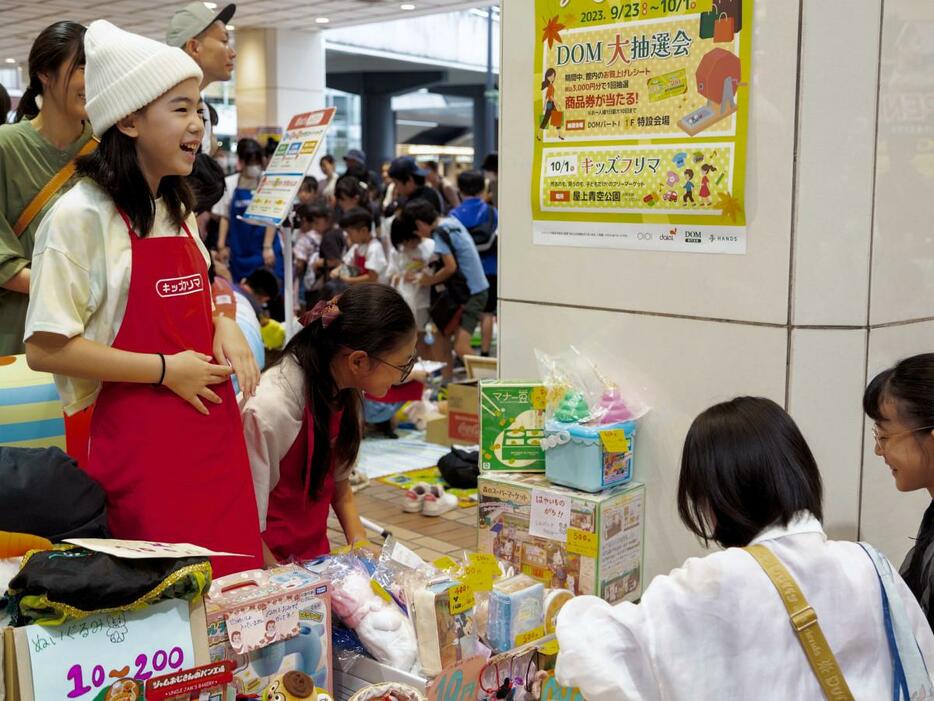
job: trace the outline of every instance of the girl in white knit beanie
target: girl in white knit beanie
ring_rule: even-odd
[[[107,491],[109,524],[114,538],[195,543],[218,552],[246,554],[248,558],[214,558],[215,576],[262,565],[258,517],[240,417],[230,378],[234,373],[247,396],[254,392],[260,374],[247,343],[234,320],[214,314],[207,274],[209,257],[197,233],[192,197],[183,177],[190,173],[204,130],[198,107],[201,70],[184,51],[123,31],[104,20],[91,23],[85,38],[86,111],[101,145],[77,164],[82,178],[70,192],[62,196],[40,225],[33,267],[26,333],[27,360],[34,369],[53,372],[68,415],[94,405],[89,456],[84,468]]]

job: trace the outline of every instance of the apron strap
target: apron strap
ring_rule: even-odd
[[[119,208],[116,210],[123,220],[127,228],[129,234],[139,237],[139,235],[135,232],[129,219],[125,213]],[[187,221],[182,223],[182,228],[192,242],[194,239],[187,225]]]

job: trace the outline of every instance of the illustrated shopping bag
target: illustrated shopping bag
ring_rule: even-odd
[[[718,11],[715,4],[710,11],[700,13],[699,26],[699,37],[702,39],[709,39],[713,38],[714,32],[714,25],[718,17]]]
[[[723,43],[732,42],[734,37],[734,19],[726,15],[726,13],[721,13],[719,17],[714,24],[714,32],[713,39],[715,43]]]
[[[742,6],[743,0],[718,0],[714,7],[716,14],[723,13],[732,18],[734,24],[733,29],[734,33],[739,33],[742,28]]]
[[[563,125],[563,111],[553,110],[550,117],[551,126],[559,128]]]

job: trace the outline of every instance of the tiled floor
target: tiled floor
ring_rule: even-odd
[[[355,498],[361,515],[375,522],[391,532],[399,540],[429,562],[444,555],[459,554],[466,550],[475,550],[477,545],[477,507],[455,509],[439,517],[431,518],[416,514],[406,514],[401,510],[405,491],[372,480],[369,486],[357,492]],[[347,543],[333,511],[329,520],[328,535],[333,549]],[[371,541],[382,542],[374,534],[370,533]]]

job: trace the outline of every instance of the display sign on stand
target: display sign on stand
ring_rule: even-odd
[[[24,701],[55,699],[76,699],[90,701],[103,689],[122,679],[144,682],[155,676],[182,670],[207,662],[206,623],[202,604],[192,605],[182,600],[166,600],[139,611],[99,614],[53,626],[30,625],[14,630],[20,698]]]
[[[296,115],[290,121],[280,142],[261,179],[250,205],[241,218],[244,222],[264,226],[274,226],[285,230],[282,240],[284,264],[284,288],[287,338],[291,338],[298,330],[293,316],[294,302],[292,255],[292,234],[289,218],[294,200],[304,178],[311,169],[333,119],[335,111],[334,107]]]

